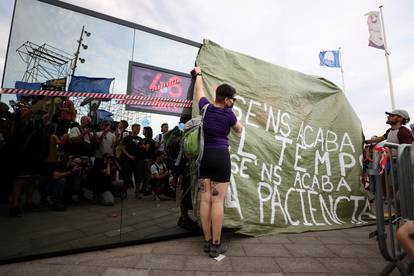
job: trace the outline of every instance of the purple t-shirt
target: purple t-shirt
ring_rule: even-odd
[[[230,127],[234,126],[237,122],[237,119],[231,108],[219,108],[214,106],[211,103],[208,107],[204,119],[203,127],[204,135],[204,148],[224,149],[228,149],[229,144],[228,139],[228,135],[230,131]],[[209,104],[209,102],[206,97],[202,97],[199,102],[200,111],[205,104]]]

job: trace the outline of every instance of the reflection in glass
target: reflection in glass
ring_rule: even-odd
[[[167,147],[171,151],[161,158],[158,152],[162,140],[157,139],[159,128],[155,126],[153,132],[148,129],[134,134],[132,124],[142,122],[143,115],[137,112],[126,112],[124,106],[112,101],[100,104],[100,108],[113,114],[104,120],[98,112],[91,114],[95,121],[86,116],[89,112],[88,104],[84,107],[79,107],[84,98],[18,97],[11,95],[2,95],[1,101],[11,105],[0,105],[0,173],[2,177],[0,195],[1,202],[0,233],[4,238],[0,250],[0,260],[140,239],[159,237],[196,230],[196,226],[189,221],[191,214],[191,199],[189,187],[187,163],[184,159],[179,167],[172,166],[177,153],[171,150],[178,140]],[[13,29],[11,34],[3,87],[12,88],[19,86],[28,89],[66,90],[69,84],[71,75],[100,78],[114,78],[110,88],[111,93],[123,94],[127,91],[128,63],[132,60],[181,72],[189,73],[194,63],[198,48],[48,4],[32,0],[17,0]],[[133,174],[125,160],[130,157],[124,151],[130,136],[141,136],[134,148],[138,151]],[[130,125],[107,123],[106,119],[117,121],[125,120]],[[176,139],[181,133],[178,128],[169,133]],[[155,175],[164,175],[161,182],[154,181]],[[171,129],[178,123],[178,117],[174,117]],[[125,175],[129,168],[131,177]],[[161,122],[169,119],[164,115]]]
[[[194,68],[195,61],[199,48],[161,37],[156,35],[137,30],[135,33],[134,56],[134,61],[155,66],[188,74]]]

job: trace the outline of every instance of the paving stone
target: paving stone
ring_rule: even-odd
[[[145,254],[135,266],[137,268],[154,269],[177,270],[183,270],[185,264],[186,256],[180,255],[157,254]]]
[[[346,275],[346,274],[359,273],[373,273],[373,271],[367,266],[360,263],[357,258],[319,258],[319,261],[326,267],[329,272],[334,273],[342,273]]]
[[[41,276],[50,275],[60,275],[64,267],[64,265],[50,265],[46,264],[30,263],[31,264],[27,264],[21,265],[2,275],[13,276],[32,276],[43,275]]]
[[[243,272],[239,275],[244,276],[285,276],[285,274],[283,273],[261,273],[247,272]]]
[[[293,256],[298,257],[330,257],[337,256],[325,246],[321,245],[305,244],[304,245],[298,244],[286,244],[285,247],[291,252]]]
[[[114,268],[109,268],[101,275],[104,276],[147,276],[149,273],[149,271],[145,270],[136,269],[132,269]]]
[[[305,258],[282,258],[278,257],[274,259],[279,265],[284,272],[301,272],[305,273],[314,272],[327,272],[327,270],[317,259]]]
[[[147,243],[149,244],[144,244],[131,246],[123,247],[112,249],[106,250],[109,252],[116,252],[116,253],[125,255],[144,254],[151,253],[155,245],[156,244],[151,243]]]
[[[243,244],[243,247],[247,256],[291,256],[290,252],[282,245],[280,244]]]
[[[231,257],[231,262],[233,267],[233,271],[246,272],[281,272],[281,269],[271,257]]]
[[[241,244],[235,244],[229,243],[228,246],[227,253],[226,251],[225,255],[230,257],[231,256],[246,256],[245,250]],[[200,246],[202,246],[201,243]]]
[[[171,215],[171,212],[167,211],[159,210],[161,211],[151,212],[150,212],[146,215],[149,217],[153,219]]]
[[[343,233],[350,237],[355,238],[362,238],[368,239],[369,237],[369,233],[372,232],[370,228],[366,228],[362,227],[361,228],[357,227],[358,228],[352,228],[340,230]]]
[[[52,236],[58,234],[63,235],[66,233],[71,231],[68,231],[68,227],[63,226],[59,227],[53,226],[55,227],[50,227],[49,225],[49,228],[43,229],[40,231],[35,231],[33,232],[28,236],[32,239],[43,238],[47,238],[48,236]]]
[[[83,237],[83,238],[70,241],[69,244],[72,248],[80,248],[90,246],[107,244],[110,243],[111,239],[104,235],[100,233],[99,234],[95,234],[88,236]]]
[[[130,268],[134,268],[140,261],[142,257],[142,255],[134,255],[132,256],[120,256],[104,258],[96,258],[87,262],[88,265],[103,266],[109,267]],[[86,264],[85,262],[81,262],[82,264]]]
[[[240,276],[240,273],[236,272],[203,272],[197,271],[196,274],[196,276]]]
[[[344,244],[348,244],[348,245],[352,243],[352,241],[346,237],[318,237],[318,239],[322,242],[320,243],[327,244],[338,244],[342,245]]]
[[[92,275],[100,275],[104,273],[107,268],[106,267],[94,266],[88,266],[70,265],[65,265],[63,269],[60,271],[60,275],[66,275],[64,276],[75,275]]]
[[[0,268],[0,275],[4,275],[8,272],[12,270],[17,268],[17,267],[21,265],[19,264],[10,264],[6,265],[1,265]]]
[[[284,244],[291,243],[293,242],[289,239],[288,239],[287,235],[275,235],[271,236],[267,236],[259,237],[260,242],[266,244],[271,243]]]
[[[359,262],[363,265],[365,265],[370,268],[370,270],[378,275],[379,275],[386,266],[386,263],[384,259],[382,258],[359,258]]]
[[[170,270],[150,270],[148,276],[196,276],[196,272],[194,271]]]
[[[321,242],[320,240],[314,237],[301,236],[295,235],[288,235],[288,239],[292,241],[293,243],[298,244],[320,244]]]
[[[70,232],[66,232],[63,234],[56,234],[41,238],[31,240],[30,243],[34,248],[38,248],[39,249],[47,247],[51,245],[62,243],[68,241],[70,241],[85,237],[86,235],[83,233],[79,231],[72,231]],[[65,249],[66,248],[62,248],[61,250]]]
[[[210,258],[207,254],[203,256],[194,256],[188,257],[186,261],[184,270],[203,271],[232,271],[232,259],[230,258],[240,258],[238,257],[227,257],[220,261],[219,262],[214,259]]]
[[[351,243],[356,244],[361,244],[372,245],[376,245],[378,244],[375,238],[370,239],[368,238],[352,238],[350,239],[349,239]]]
[[[80,227],[80,231],[87,235],[97,234],[104,233],[109,231],[116,230],[120,228],[120,224],[118,223],[113,223],[103,222],[99,224],[92,224],[91,226],[85,227]]]
[[[156,244],[153,250],[153,253],[166,254],[190,255],[205,255],[201,243],[199,247],[195,247],[190,244],[190,245],[187,243],[179,245],[180,246],[175,245],[171,245],[167,244],[165,245],[162,243],[158,243],[160,244]]]
[[[237,236],[232,239],[232,242],[245,244],[246,243],[261,243],[260,239],[258,238],[249,237],[241,236]]]
[[[338,237],[336,238],[344,237],[348,237],[348,235],[344,233],[339,230],[330,230],[326,231],[321,231],[309,232],[309,235],[313,237]]]
[[[330,274],[326,273],[308,273],[304,272],[306,273],[285,273],[284,276],[330,276]]]
[[[122,229],[120,228],[109,231],[104,233],[105,235],[109,237],[118,236],[122,233],[123,235],[123,233],[127,233],[133,231],[135,231],[135,228],[131,227],[122,227]]]
[[[358,245],[326,245],[326,248],[327,247],[339,257],[346,257],[351,258],[357,256],[362,258],[365,257],[373,257],[380,258],[381,256],[379,251],[378,246]]]

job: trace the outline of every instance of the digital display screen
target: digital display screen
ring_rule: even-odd
[[[162,68],[152,66],[131,61],[129,64],[128,88],[127,95],[148,97],[147,99],[138,101],[131,104],[126,104],[126,109],[144,112],[179,116],[191,114],[191,106],[188,106],[188,100],[192,100],[192,92],[193,88],[191,75]]]

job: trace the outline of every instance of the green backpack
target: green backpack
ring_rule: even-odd
[[[201,115],[196,116],[185,124],[183,135],[182,146],[183,152],[186,157],[190,159],[196,159],[196,165],[200,164],[203,153],[204,146],[203,123],[204,118],[209,104],[205,104],[201,111]]]

